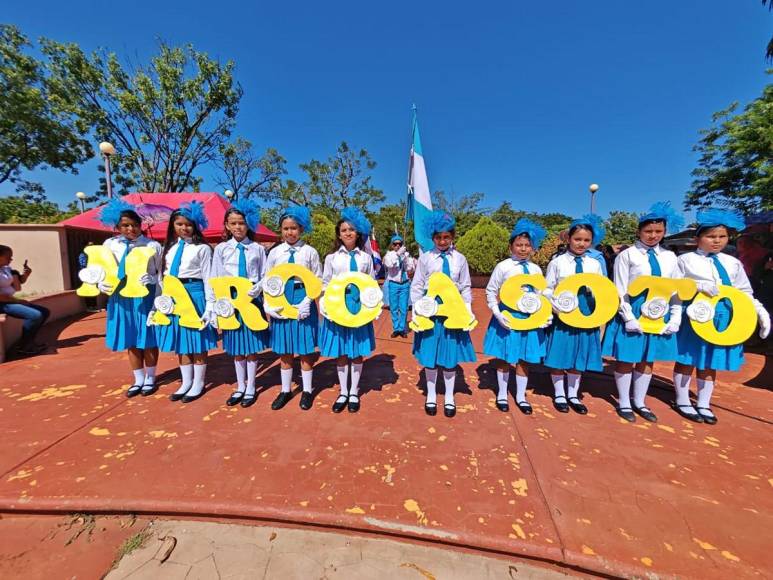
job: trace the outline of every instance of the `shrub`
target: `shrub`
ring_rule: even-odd
[[[456,246],[458,250],[466,256],[472,273],[482,275],[490,274],[496,264],[509,255],[508,244],[509,232],[487,217],[481,217],[473,227],[458,239]]]
[[[321,262],[324,263],[325,256],[331,252],[335,236],[335,223],[322,213],[318,212],[313,212],[312,217],[313,229],[311,234],[304,237],[304,240],[310,245],[316,249],[319,254]]]

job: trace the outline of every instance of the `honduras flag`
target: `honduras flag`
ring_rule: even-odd
[[[424,234],[423,222],[432,210],[432,205],[428,181],[421,143],[415,104],[412,109],[413,113],[412,120],[412,144],[410,152],[406,221],[414,220],[414,236],[423,251],[429,251],[433,246],[433,241]]]

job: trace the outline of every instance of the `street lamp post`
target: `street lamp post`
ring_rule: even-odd
[[[589,186],[589,190],[591,194],[590,210],[592,214],[595,214],[595,195],[599,188],[598,184],[594,183]]]
[[[110,157],[116,153],[115,147],[110,143],[105,141],[99,144],[99,149],[105,161],[106,184],[108,199],[112,199],[112,189],[111,174]]]
[[[84,192],[80,191],[75,194],[76,198],[80,200],[81,208],[81,213],[85,213],[85,200],[87,196]]]
[[[224,194],[228,199],[230,201],[234,198],[234,194],[235,195],[233,191],[229,189],[230,190],[225,190]]]

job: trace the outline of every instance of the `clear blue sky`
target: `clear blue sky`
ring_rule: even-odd
[[[214,57],[236,61],[238,79],[245,90],[236,130],[259,148],[274,146],[288,159],[291,177],[299,177],[298,163],[330,155],[341,140],[368,149],[378,164],[373,177],[390,201],[404,197],[410,133],[410,105],[417,104],[431,189],[462,194],[481,190],[492,207],[507,199],[520,209],[578,214],[588,210],[587,184],[599,182],[598,211],[605,216],[612,209],[642,211],[653,201],[669,199],[680,205],[697,159],[691,149],[713,114],[735,100],[745,103],[759,95],[766,82],[764,54],[773,17],[758,0],[692,0],[527,2],[523,1],[461,3],[401,1],[381,2],[269,2],[135,1],[124,3],[40,0],[34,4],[13,0],[4,3],[2,21],[18,25],[27,35],[76,42],[88,50],[101,46],[142,61],[155,52],[157,37],[173,44],[189,42]],[[32,175],[44,182],[51,200],[69,202],[76,190],[95,191],[98,177],[95,161],[74,177],[49,170]],[[218,189],[206,169],[202,191]],[[0,187],[2,196],[13,192],[7,184]]]

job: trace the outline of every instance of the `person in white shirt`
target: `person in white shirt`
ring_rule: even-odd
[[[332,408],[333,413],[340,413],[347,406],[349,412],[355,413],[360,409],[359,384],[363,366],[363,357],[370,355],[376,346],[374,328],[372,322],[356,328],[339,325],[328,318],[324,305],[325,301],[324,296],[320,302],[323,319],[320,334],[320,351],[322,356],[336,358],[337,371],[339,379],[340,393]],[[335,250],[325,258],[323,273],[323,290],[327,287],[333,277],[353,272],[360,272],[373,277],[374,271],[372,255],[366,251],[366,242],[372,230],[370,222],[358,208],[349,207],[344,209],[336,226]],[[360,292],[356,286],[350,285],[345,289],[345,303],[349,311],[356,314],[361,309]],[[348,381],[348,369],[351,360],[351,382]]]
[[[468,330],[448,329],[444,326],[444,318],[433,316],[434,325],[432,329],[414,333],[413,353],[420,365],[425,367],[427,394],[424,412],[433,417],[437,411],[437,400],[436,387],[438,367],[442,367],[445,387],[444,412],[445,417],[453,417],[456,413],[454,394],[457,365],[462,362],[473,362],[477,359]],[[430,276],[436,272],[441,272],[450,277],[459,290],[469,313],[472,318],[471,300],[472,302],[471,283],[468,263],[465,257],[453,247],[456,223],[452,215],[436,209],[424,221],[427,237],[433,240],[434,247],[420,256],[411,285],[411,301],[414,305],[426,294]]]
[[[280,358],[281,391],[272,403],[272,410],[278,410],[284,407],[292,397],[291,388],[294,356],[299,355],[300,359],[303,391],[300,402],[301,409],[309,411],[313,402],[312,387],[313,369],[318,337],[318,310],[316,302],[307,296],[305,287],[301,281],[293,278],[286,283],[284,294],[288,301],[298,308],[298,319],[288,319],[277,309],[272,309],[266,303],[263,308],[270,318],[270,347]],[[306,206],[289,206],[281,214],[279,220],[280,234],[284,242],[273,248],[268,256],[266,270],[268,274],[274,266],[287,263],[300,265],[307,268],[319,278],[322,274],[319,256],[315,249],[301,240],[301,236],[312,232],[311,214]]]
[[[167,231],[163,262],[163,279],[171,275],[181,281],[201,318],[201,327],[197,329],[181,326],[177,315],[170,315],[171,325],[155,326],[160,350],[164,352],[175,352],[178,356],[182,381],[178,390],[170,396],[170,400],[189,403],[201,397],[204,393],[208,355],[208,351],[217,346],[216,316],[213,310],[214,297],[207,281],[211,274],[212,251],[202,234],[208,223],[202,202],[193,201],[183,204],[171,214]]]
[[[231,276],[246,278],[254,285],[249,292],[255,306],[262,309],[262,301],[260,297],[266,265],[266,252],[262,245],[254,241],[255,233],[260,224],[260,213],[257,203],[249,199],[242,199],[233,203],[224,214],[225,240],[216,246],[213,256],[211,278]],[[222,331],[223,350],[233,357],[238,389],[232,393],[226,402],[228,406],[240,405],[246,409],[256,401],[255,385],[259,353],[267,349],[269,339],[267,330],[257,331],[250,329],[245,323],[240,313],[236,312],[236,317],[240,324],[238,329]]]
[[[106,239],[103,245],[111,251],[118,265],[119,285],[114,289],[100,282],[98,286],[102,292],[111,292],[107,302],[106,346],[113,351],[127,351],[130,366],[134,375],[132,384],[126,394],[128,398],[139,395],[148,396],[156,392],[155,376],[159,353],[155,332],[146,322],[158,292],[157,284],[163,250],[159,243],[144,236],[141,231],[142,220],[135,207],[119,198],[115,198],[102,207],[99,220],[105,225],[118,231],[119,235]],[[126,260],[131,251],[138,247],[150,247],[155,252],[148,262],[147,270],[140,277],[139,281],[148,287],[149,293],[144,298],[128,298],[120,295],[120,291],[126,284]]]
[[[759,336],[764,339],[769,335],[771,326],[769,314],[761,303],[753,297],[751,285],[741,262],[737,259],[723,252],[729,241],[730,235],[746,227],[742,216],[732,211],[716,209],[708,209],[697,213],[696,250],[679,256],[678,261],[679,272],[683,277],[695,279],[699,293],[712,297],[718,295],[720,286],[731,286],[749,295],[753,302],[759,325]],[[681,326],[677,337],[678,351],[677,363],[674,368],[674,383],[676,394],[675,408],[680,415],[690,420],[713,425],[718,421],[710,406],[717,370],[734,371],[739,370],[743,363],[743,344],[727,346],[715,345],[707,342],[696,334],[690,321]],[[728,300],[722,299],[714,307],[713,323],[718,331],[726,330],[734,313]],[[689,389],[693,369],[697,369],[697,408],[691,405]],[[693,309],[687,303],[684,310],[689,317],[693,316]],[[691,303],[700,298],[696,296]]]
[[[616,358],[614,377],[618,392],[617,415],[629,422],[635,422],[634,411],[647,421],[656,422],[658,417],[646,406],[645,399],[651,379],[654,361],[675,361],[677,354],[677,344],[676,335],[682,322],[682,309],[681,302],[675,293],[671,298],[664,319],[666,324],[660,334],[644,333],[639,321],[647,295],[646,291],[635,296],[628,296],[628,285],[641,276],[654,276],[670,278],[681,278],[677,265],[677,258],[674,253],[663,248],[660,244],[668,229],[679,232],[685,220],[666,202],[653,204],[649,212],[639,217],[636,244],[619,253],[614,262],[614,282],[620,297],[619,313],[607,324],[602,344],[602,355]],[[633,404],[630,396],[633,386]]]
[[[492,272],[486,291],[487,304],[493,313],[484,339],[483,350],[484,354],[494,357],[497,370],[498,389],[496,405],[501,412],[509,412],[508,395],[508,385],[511,365],[516,365],[516,392],[515,401],[520,411],[529,416],[534,411],[526,399],[526,390],[528,382],[528,363],[539,364],[545,355],[545,334],[543,328],[522,331],[512,329],[501,311],[509,312],[514,318],[528,318],[528,314],[508,307],[501,303],[499,296],[500,291],[505,282],[513,276],[524,274],[542,274],[542,269],[529,258],[538,250],[546,234],[545,228],[526,218],[520,218],[511,232],[509,243],[511,256],[497,264]],[[534,288],[529,287],[529,292],[535,292]]]
[[[547,333],[546,355],[543,363],[551,370],[551,377],[554,387],[554,408],[561,413],[568,413],[570,408],[579,414],[588,414],[587,408],[579,399],[581,373],[588,370],[599,372],[603,371],[599,328],[583,329],[569,326],[557,317]],[[589,290],[581,288],[575,299],[567,303],[551,294],[559,282],[577,273],[593,273],[603,275],[599,261],[588,255],[587,250],[603,240],[605,232],[601,218],[593,214],[588,214],[570,223],[568,235],[568,250],[552,259],[546,268],[547,292],[551,296],[554,312],[569,312],[577,308],[587,315],[593,311],[595,300]]]
[[[403,239],[399,234],[395,233],[390,240],[390,249],[385,256],[383,262],[386,269],[386,279],[385,284],[387,288],[389,306],[393,328],[392,339],[399,336],[407,337],[407,323],[410,288],[410,275],[415,271],[415,260],[411,257],[406,248]]]

